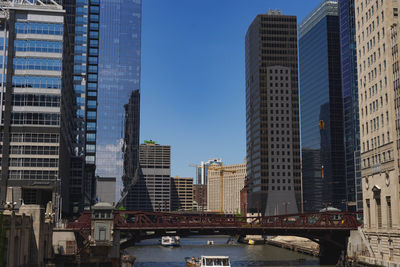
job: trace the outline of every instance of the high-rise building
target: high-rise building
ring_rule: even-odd
[[[208,171],[208,167],[211,165],[216,165],[221,166],[222,164],[222,159],[220,158],[212,158],[214,159],[210,159],[206,162],[203,162],[202,160],[201,164],[196,168],[196,178],[197,184],[202,185],[207,185],[208,179],[207,180]]]
[[[241,212],[240,201],[240,192],[243,188],[245,183],[246,173],[246,163],[239,164],[225,165],[223,169],[230,172],[224,172],[223,181],[223,212],[229,214],[235,214]],[[212,211],[220,211],[220,203],[221,199],[220,194],[220,181],[221,183],[220,171],[216,170],[208,170],[207,197],[207,210]]]
[[[117,181],[117,196],[122,191],[123,161],[124,130],[125,112],[124,105],[127,104],[133,90],[140,90],[141,52],[141,33],[142,5],[141,0],[116,0],[114,1],[100,1],[100,8],[101,17],[100,26],[99,51],[98,107],[100,112],[97,113],[96,166],[96,172],[99,176],[106,177],[116,177]]]
[[[171,158],[171,147],[157,144],[153,141],[145,141],[145,144],[141,144],[139,147],[139,162],[140,166],[139,171],[139,179],[130,190],[129,194],[128,205],[131,210],[163,211],[170,211],[171,187],[171,176],[170,172]]]
[[[197,184],[196,183],[193,187],[193,208],[199,211],[203,211],[207,210],[207,185]]]
[[[309,211],[317,211],[329,205],[343,210],[347,202],[346,194],[345,161],[343,131],[343,110],[341,80],[340,40],[338,6],[337,1],[324,1],[310,13],[299,26],[299,42],[301,113],[302,163],[302,173],[304,210]]]
[[[357,57],[356,48],[355,8],[354,4],[355,0],[338,0],[339,10],[341,61],[341,71],[343,103],[343,107],[345,154],[345,167],[346,183],[347,201],[349,209],[354,210],[362,210],[362,198],[360,144],[359,114],[358,99]]]
[[[246,125],[248,208],[249,212],[261,212],[268,215],[281,214],[285,212],[294,213],[299,211],[301,186],[300,163],[299,114],[298,82],[297,47],[297,20],[295,16],[284,15],[278,10],[272,10],[264,14],[258,15],[254,20],[247,31],[245,48],[246,62]]]
[[[125,128],[123,153],[124,159],[123,164],[124,170],[123,181],[124,189],[123,200],[127,209],[130,210],[130,205],[132,194],[130,191],[130,188],[135,185],[139,176],[139,144],[140,122],[140,94],[139,90],[134,90],[131,94],[128,104],[125,105]]]
[[[193,210],[193,178],[187,177],[176,177],[171,177],[171,211],[189,211]]]
[[[362,178],[365,240],[371,248],[373,253],[368,256],[384,261],[400,262],[400,256],[397,245],[400,241],[400,217],[399,208],[400,204],[399,165],[400,151],[399,147],[400,141],[399,137],[400,91],[399,53],[398,48],[400,41],[399,34],[400,30],[399,25],[399,2],[394,0],[374,1],[363,1],[357,0],[355,4],[356,38],[357,45],[358,87],[360,123],[360,131]],[[383,262],[379,265],[389,265],[389,262]]]
[[[99,44],[99,13],[100,11],[99,0],[68,0],[60,1],[66,10],[66,25],[68,30],[70,43],[73,54],[73,78],[75,97],[77,106],[75,128],[76,134],[74,152],[75,156],[72,161],[71,171],[70,202],[72,209],[78,213],[82,211],[85,206],[89,206],[93,203],[95,192],[95,180],[94,176],[95,170],[96,140],[97,99],[98,66]]]
[[[74,96],[72,80],[72,59],[67,32],[64,27],[64,17],[65,13],[62,6],[53,2],[29,1],[31,2],[1,1],[0,24],[1,82],[1,132],[1,200],[5,200],[7,187],[13,187],[14,201],[18,203],[46,205],[50,200],[67,215],[70,211],[69,202],[70,169],[74,142],[74,119],[75,113]]]

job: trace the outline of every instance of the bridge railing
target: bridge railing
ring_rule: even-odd
[[[262,217],[263,216],[249,217],[239,217],[231,215],[203,213],[199,214],[153,212],[131,211],[115,211],[114,216],[115,227],[122,229],[134,229],[141,228],[145,229],[166,228],[211,228],[215,227],[220,228],[275,228],[312,229],[310,228],[319,229],[329,228],[340,229],[355,229],[362,224],[357,219],[358,212],[322,212],[285,215]]]

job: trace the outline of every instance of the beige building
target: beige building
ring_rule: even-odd
[[[180,177],[176,176],[171,179],[171,210],[174,211],[188,211],[193,210],[193,178]]]
[[[400,262],[400,257],[399,174],[399,132],[395,129],[399,127],[399,68],[398,49],[399,39],[397,35],[399,29],[398,22],[399,2],[395,0],[355,0],[355,13],[357,52],[357,62],[358,72],[361,156],[364,215],[364,226],[365,242],[369,250],[369,256],[382,262],[390,260]]]
[[[224,213],[230,213],[232,214],[240,212],[240,192],[243,188],[245,183],[246,171],[246,164],[247,163],[228,165],[223,166],[225,170],[232,171],[237,171],[234,173],[228,172],[224,172],[223,181],[223,190],[224,194],[223,199],[223,209]],[[210,211],[220,211],[220,172],[208,169],[208,173],[207,196],[207,209]]]

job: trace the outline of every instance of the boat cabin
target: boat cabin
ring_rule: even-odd
[[[232,266],[230,264],[229,257],[227,256],[202,256],[201,259],[201,266],[204,267],[209,267],[214,266],[212,267],[219,266],[223,266],[228,267]]]

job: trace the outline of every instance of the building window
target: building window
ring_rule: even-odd
[[[387,198],[386,196],[387,208],[387,226],[388,228],[392,228],[392,216],[391,199],[389,195]]]
[[[380,198],[376,198],[376,204],[377,220],[378,228],[382,228],[382,215],[381,204],[381,200]]]

